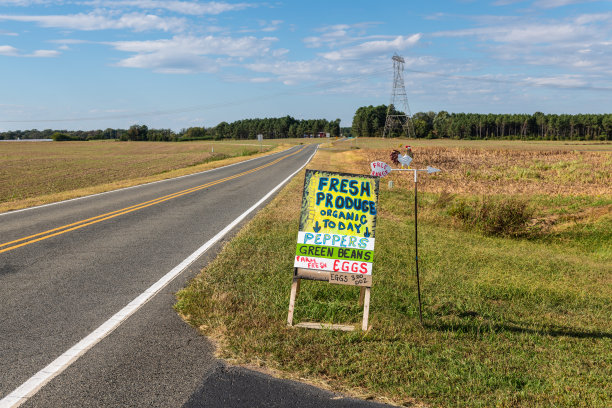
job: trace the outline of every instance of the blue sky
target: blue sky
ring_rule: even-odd
[[[343,126],[350,126],[354,112],[360,106],[390,103],[393,71],[391,58],[395,52],[406,58],[404,77],[411,112],[432,111],[495,113],[608,113],[612,111],[612,1],[546,0],[439,1],[333,0],[283,1],[81,0],[0,0],[0,129],[87,129],[124,128],[137,124],[177,130],[193,126],[213,126],[221,122],[255,117],[340,118]]]

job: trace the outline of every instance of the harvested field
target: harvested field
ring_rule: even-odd
[[[182,143],[148,142],[87,141],[89,142],[26,142],[0,143],[0,212],[114,189],[207,169],[219,164],[214,162],[259,153],[259,145],[255,143],[225,142],[186,142]],[[264,145],[265,150],[275,149],[278,143]]]
[[[429,165],[443,170],[434,177],[424,177],[420,179],[420,186],[425,191],[438,193],[445,192],[463,194],[510,194],[529,195],[533,194],[562,195],[597,195],[610,194],[612,182],[612,154],[605,152],[581,152],[565,150],[537,150],[456,148],[438,147],[417,147],[412,167],[423,168]],[[389,155],[391,150],[377,149],[366,152],[359,166],[367,169],[371,161],[380,160],[390,162]],[[396,172],[390,175],[389,179],[404,185],[410,178]]]

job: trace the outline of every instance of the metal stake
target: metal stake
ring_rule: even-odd
[[[415,187],[414,198],[414,213],[415,221],[414,219],[415,227],[415,254],[416,274],[417,286],[419,309],[419,315],[420,323],[423,324],[422,313],[421,295],[420,288],[419,268],[418,259],[418,213],[417,198],[418,194],[417,185],[417,172],[415,169],[414,174],[414,183]]]
[[[415,221],[414,219],[415,229],[415,258],[416,270],[417,288],[419,308],[419,317],[421,324],[423,323],[422,312],[422,308],[420,284],[418,257],[418,190],[418,186],[417,188],[418,180],[418,171],[424,171],[429,174],[439,172],[440,170],[429,166],[425,169],[391,169],[391,171],[414,171],[414,181],[415,185],[414,196],[414,213]]]

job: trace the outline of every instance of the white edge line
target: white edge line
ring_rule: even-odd
[[[6,215],[37,209],[41,208],[65,203],[88,198],[112,193],[130,189],[138,188],[158,183],[189,177],[230,167],[266,157],[284,153],[298,146],[297,145],[282,151],[261,156],[220,167],[180,176],[141,184],[108,191],[74,198],[26,208],[17,210],[7,211],[0,213],[0,217]]]
[[[62,372],[76,360],[113,331],[181,273],[192,263],[209,249],[262,204],[308,164],[318,149],[319,146],[302,166],[271,190],[262,198],[193,253],[118,312],[92,332],[44,368],[39,371],[0,401],[0,408],[14,408],[22,404],[35,394],[47,383]]]

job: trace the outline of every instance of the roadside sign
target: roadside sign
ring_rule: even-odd
[[[362,326],[363,331],[368,330],[368,325],[373,257],[378,199],[379,178],[373,176],[311,170],[306,170],[300,217],[300,222],[294,264],[294,272],[289,304],[287,323],[292,328],[295,304],[299,291],[301,279],[320,281],[343,285],[360,286],[360,303],[364,308]],[[331,325],[311,322],[297,324],[298,327],[313,328],[325,328],[344,330],[354,330],[352,325]]]
[[[378,178],[370,176],[312,170],[306,170],[299,228],[294,267],[357,275],[371,275],[374,249],[378,194]],[[332,283],[361,285],[364,281],[342,277],[337,279]]]
[[[371,175],[377,177],[383,177],[387,175],[391,172],[391,168],[387,163],[380,161],[375,161],[370,164],[371,170]]]

